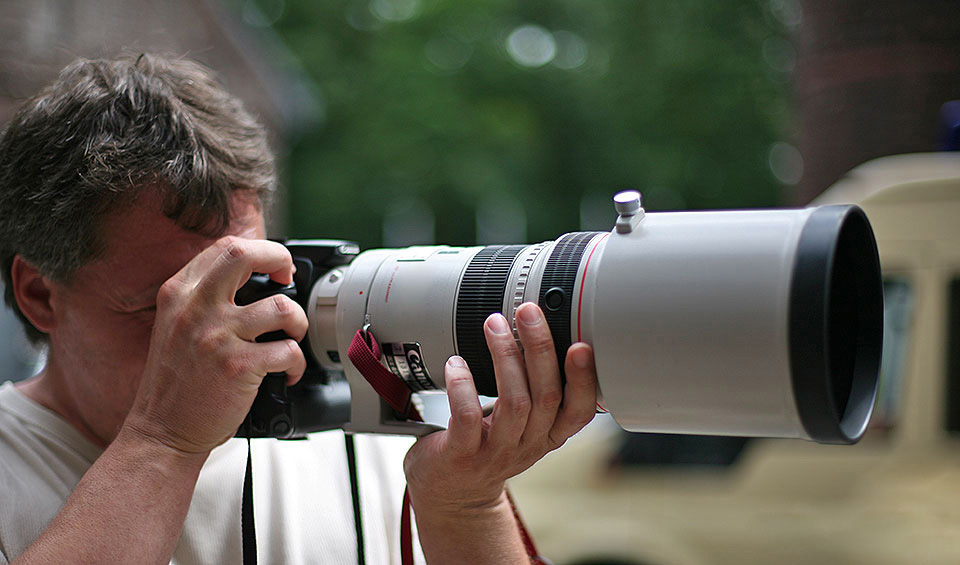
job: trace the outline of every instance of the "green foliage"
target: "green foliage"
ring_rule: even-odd
[[[763,2],[592,0],[525,1],[491,0],[344,0],[287,3],[273,26],[316,83],[326,108],[326,120],[299,139],[286,159],[284,180],[290,193],[290,235],[355,239],[365,247],[380,245],[383,214],[412,199],[433,209],[436,242],[473,244],[477,203],[506,196],[523,204],[529,241],[548,239],[579,228],[582,198],[604,204],[615,191],[634,187],[644,192],[647,209],[765,206],[778,204],[780,187],[766,164],[770,144],[782,137],[787,125],[786,74],[772,69],[761,54],[764,40],[783,40],[787,33]],[[541,57],[544,37],[556,47],[554,60],[541,66],[522,66],[509,50],[511,33],[523,25],[535,25],[526,55]],[[276,10],[277,2],[259,1],[264,10]]]

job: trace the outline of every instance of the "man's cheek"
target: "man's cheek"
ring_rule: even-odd
[[[149,350],[155,315],[148,315],[138,314],[128,319],[114,332],[109,349],[115,359],[123,360],[124,364],[139,374],[145,364]]]

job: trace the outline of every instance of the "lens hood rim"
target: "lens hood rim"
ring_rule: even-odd
[[[811,440],[822,443],[853,444],[860,440],[866,430],[877,394],[882,343],[883,300],[881,270],[875,237],[865,213],[857,205],[832,205],[815,208],[800,233],[791,282],[788,329],[792,386],[801,424]],[[853,284],[854,318],[840,331],[855,332],[853,351],[837,351],[841,336],[831,334],[843,325],[843,320],[831,319],[839,315],[831,300],[838,300],[836,289],[838,277],[854,277],[853,281],[843,280],[844,285]],[[843,355],[853,355],[849,374],[840,374],[838,358]],[[841,391],[849,390],[848,398],[838,398],[838,386]],[[849,264],[837,265],[838,255],[842,255]]]

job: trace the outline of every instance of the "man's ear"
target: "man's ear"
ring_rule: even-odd
[[[51,299],[51,283],[49,279],[41,274],[38,270],[19,255],[15,255],[11,268],[11,277],[12,287],[19,309],[28,320],[41,332],[50,333],[55,325],[55,317]]]

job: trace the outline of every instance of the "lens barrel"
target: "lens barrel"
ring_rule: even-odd
[[[468,265],[461,280],[457,299],[455,323],[458,353],[466,361],[472,372],[479,394],[487,396],[498,396],[492,360],[483,331],[483,323],[490,314],[502,311],[508,278],[517,256],[525,247],[521,245],[507,246],[487,246],[475,255]]]
[[[594,346],[601,404],[623,428],[631,431],[804,438],[826,443],[853,443],[865,430],[876,394],[882,325],[882,289],[876,243],[865,215],[856,206],[830,206],[798,210],[636,213],[609,232],[573,232],[542,244],[471,247],[422,247],[369,250],[315,286],[311,297],[309,341],[314,351],[334,351],[320,362],[337,369],[357,329],[367,326],[381,344],[384,365],[416,391],[443,390],[446,358],[456,353],[466,359],[481,395],[497,396],[493,365],[483,332],[483,322],[491,313],[502,312],[515,329],[515,311],[522,302],[538,302],[550,327],[561,369],[570,343],[582,340]],[[341,365],[351,383],[351,422],[345,428],[355,432],[410,433],[410,427],[394,420],[351,363]]]
[[[512,270],[521,268],[518,259],[523,251],[531,246],[486,246],[476,254],[465,270],[457,298],[456,314],[457,350],[471,369],[479,393],[486,396],[498,396],[492,360],[482,329],[483,323],[488,316],[494,313],[507,311],[504,306],[512,294],[524,295],[524,287],[507,287]],[[539,292],[529,298],[535,297],[551,330],[562,375],[566,352],[571,344],[571,311],[574,287],[586,246],[600,232],[575,232],[559,237],[550,249],[540,248],[545,252],[549,252],[540,277]],[[524,286],[529,277],[513,277],[519,283]]]

